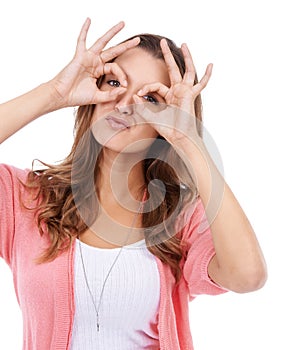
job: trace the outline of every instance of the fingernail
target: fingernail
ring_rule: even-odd
[[[140,37],[135,37],[132,41],[137,43],[140,42]]]
[[[127,43],[128,47],[133,47],[138,45],[140,41],[140,39],[141,38],[137,37],[132,39]]]

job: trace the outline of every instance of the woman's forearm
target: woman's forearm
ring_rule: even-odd
[[[206,213],[211,229],[216,254],[209,265],[209,275],[214,281],[228,289],[238,292],[248,292],[262,287],[266,279],[266,267],[264,258],[251,224],[231,190],[224,180],[207,151],[204,144],[200,142],[196,144],[190,142],[186,145],[181,146],[186,159],[197,184],[200,197],[206,209]]]
[[[35,119],[43,115],[53,111],[59,108],[56,93],[50,82],[42,84],[34,89],[22,95],[0,105],[0,144],[20,129]]]

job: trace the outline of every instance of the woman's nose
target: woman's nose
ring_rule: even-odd
[[[118,100],[115,106],[115,109],[119,112],[123,114],[129,114],[129,115],[133,113],[133,107],[134,103],[133,94],[128,92],[124,94],[120,96],[119,96]]]

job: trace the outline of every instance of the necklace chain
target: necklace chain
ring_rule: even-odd
[[[133,218],[129,233],[128,232],[127,238],[125,242],[120,249],[107,273],[106,277],[105,277],[100,295],[99,299],[98,306],[96,306],[96,302],[93,294],[91,290],[87,276],[86,269],[83,257],[82,250],[81,242],[79,238],[78,236],[78,238],[80,255],[82,264],[84,277],[88,291],[90,295],[95,311],[96,315],[96,325],[97,331],[98,333],[100,329],[99,316],[99,311],[101,304],[102,299],[104,290],[108,279],[114,266],[116,263],[124,247],[127,242],[130,235],[135,224],[137,217],[139,214],[143,204],[143,202],[141,202],[139,207]]]

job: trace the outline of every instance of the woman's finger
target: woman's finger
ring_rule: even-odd
[[[149,93],[154,93],[158,94],[164,101],[169,90],[169,88],[163,84],[159,83],[151,83],[153,84],[148,84],[143,86],[137,93],[138,96],[143,96]]]
[[[123,87],[127,87],[127,77],[125,73],[120,67],[117,63],[106,63],[103,68],[103,74],[107,75],[110,74],[114,76],[114,78],[118,80]]]
[[[115,89],[107,91],[102,91],[99,89],[93,99],[92,104],[97,104],[99,103],[111,101],[116,99],[119,95],[123,94],[126,90],[126,88],[122,87],[120,87]]]
[[[87,35],[91,22],[90,18],[87,18],[82,27],[78,38],[77,41],[77,45],[76,52],[78,52],[86,50],[86,39]]]
[[[137,114],[143,119],[149,122],[156,123],[160,119],[156,119],[156,117],[159,117],[167,108],[167,104],[162,103],[160,104],[156,104],[156,105],[149,102],[144,102],[142,98],[137,95],[133,95],[133,99],[135,103],[134,106],[134,110],[136,114]]]
[[[199,95],[202,90],[207,86],[208,82],[210,79],[212,72],[213,64],[208,64],[207,68],[206,69],[205,73],[201,80],[193,87],[193,92],[196,96]]]
[[[134,111],[143,121],[151,123],[152,122],[156,121],[156,112],[151,110],[149,103],[144,103],[142,98],[134,94],[133,99],[135,103],[134,106]]]
[[[94,43],[90,49],[90,51],[91,51],[96,54],[99,54],[107,44],[119,31],[123,29],[124,25],[125,25],[123,21],[121,21],[110,29],[101,37]]]
[[[196,74],[195,68],[191,54],[186,44],[182,44],[181,48],[182,50],[185,62],[185,66],[186,68],[185,73],[183,79],[184,83],[185,83],[191,86],[194,84],[195,76],[195,72]]]
[[[166,64],[168,69],[171,85],[173,85],[180,82],[182,79],[179,69],[172,54],[167,42],[165,39],[161,39],[160,44],[164,58]]]
[[[110,48],[106,50],[101,53],[101,60],[102,58],[103,62],[107,62],[115,58],[123,53],[127,50],[131,48],[135,47],[139,44],[140,40],[139,36],[130,40],[113,47]]]

